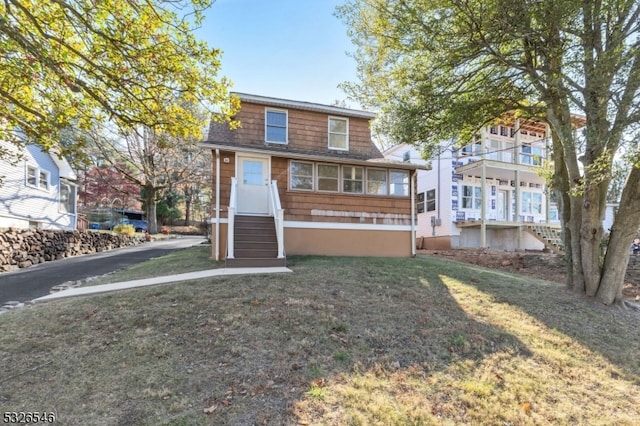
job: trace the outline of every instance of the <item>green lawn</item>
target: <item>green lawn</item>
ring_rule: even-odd
[[[635,311],[601,307],[572,294],[559,285],[432,257],[405,259],[291,257],[292,274],[225,277],[172,284],[32,306],[0,316],[0,411],[54,411],[61,425],[161,424],[170,425],[305,425],[416,425],[443,424],[516,425],[637,424],[640,417],[640,315]],[[149,264],[147,274],[159,270],[159,263]],[[179,265],[171,265],[172,274],[182,272]]]

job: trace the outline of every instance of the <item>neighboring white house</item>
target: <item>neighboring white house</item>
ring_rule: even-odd
[[[77,212],[76,208],[77,192],[76,175],[68,162],[55,154],[43,152],[37,145],[26,145],[22,151],[14,145],[6,142],[0,142],[2,149],[10,153],[8,158],[0,159],[0,227],[32,228],[68,230],[76,230],[77,218]],[[19,153],[21,158],[16,162],[15,158]]]
[[[427,161],[422,159],[415,147],[405,144],[394,146],[383,153],[385,158],[425,165],[425,170],[418,170],[416,243],[424,249],[475,248],[483,247],[507,250],[541,250],[545,248],[544,240],[536,231],[543,227],[559,229],[558,221],[551,221],[550,211],[551,206],[544,178],[539,174],[540,168],[547,160],[547,150],[551,143],[546,123],[521,120],[506,120],[501,125],[487,126],[476,137],[474,142],[461,148],[450,147],[451,142],[443,142],[439,153]],[[576,117],[576,127],[582,122]]]

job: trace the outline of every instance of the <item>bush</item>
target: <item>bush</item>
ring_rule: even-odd
[[[135,235],[135,230],[133,225],[127,224],[118,224],[113,228],[113,232],[120,235],[126,235],[131,236]]]

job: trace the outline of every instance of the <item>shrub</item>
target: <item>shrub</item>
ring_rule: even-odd
[[[113,232],[120,235],[126,235],[131,236],[135,235],[135,230],[133,226],[134,225],[126,224],[118,224],[113,228]]]

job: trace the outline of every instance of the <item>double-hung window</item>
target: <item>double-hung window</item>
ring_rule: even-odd
[[[436,192],[435,188],[430,190],[426,191],[426,211],[428,212],[437,210],[436,209]]]
[[[31,166],[27,166],[26,177],[26,181],[29,186],[37,187],[38,171],[39,170],[35,167]]]
[[[288,120],[288,115],[286,110],[266,109],[265,112],[265,141],[271,143],[279,143],[284,144],[288,143],[288,130],[287,126]]]
[[[340,150],[345,150],[345,151],[349,149],[348,132],[348,119],[344,118],[333,117],[329,117],[328,128],[328,145],[329,149]]]
[[[317,167],[317,187],[318,191],[322,191],[339,192],[339,166],[335,165],[325,164],[319,164]]]
[[[343,166],[343,192],[348,193],[363,193],[363,167]]]
[[[367,169],[367,183],[366,190],[367,194],[374,195],[387,195],[387,170],[371,169]]]
[[[298,190],[313,190],[313,164],[305,162],[291,161],[290,166],[290,185],[291,189]]]
[[[421,192],[417,194],[416,206],[417,204],[417,213],[423,213],[425,210],[425,192]]]

